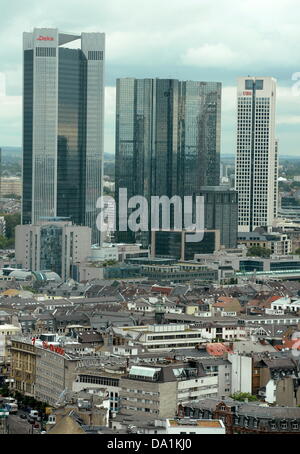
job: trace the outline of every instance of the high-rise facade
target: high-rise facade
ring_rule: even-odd
[[[276,79],[269,77],[240,77],[237,90],[238,100],[236,175],[236,189],[239,195],[239,232],[250,232],[259,226],[271,228],[274,220],[277,216],[278,192],[278,145],[275,132],[276,98]]]
[[[48,218],[35,224],[25,225],[16,227],[16,262],[26,269],[34,271],[52,271],[58,274],[64,280],[69,279],[72,275],[72,266],[79,262],[85,261],[91,252],[91,228],[82,226],[75,226],[68,220],[57,218]]]
[[[199,195],[200,187],[204,185],[219,185],[220,173],[221,96],[221,83],[182,81],[171,79],[140,79],[126,78],[117,80],[116,131],[116,197],[118,206],[119,188],[126,188],[128,197],[142,195],[150,201],[150,196],[166,196],[170,198],[176,195],[181,197]],[[117,232],[120,241],[135,241],[136,237],[132,232]]]
[[[102,193],[104,117],[104,79],[105,35],[101,33],[83,33],[79,35],[60,33],[58,29],[34,29],[32,33],[24,33],[24,81],[23,122],[23,187],[22,224],[33,224],[45,217],[68,217],[76,224],[92,227],[94,242],[99,242],[99,233],[96,227],[96,202]],[[67,48],[65,45],[76,40],[81,40],[81,49]]]

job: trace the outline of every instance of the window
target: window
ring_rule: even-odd
[[[251,80],[246,80],[245,83],[245,89],[248,90],[252,90],[253,88],[253,81]]]
[[[39,57],[55,57],[56,55],[56,48],[52,47],[52,48],[43,47],[40,47],[36,48],[36,56]]]
[[[264,81],[262,80],[256,80],[255,86],[256,90],[263,90],[263,85]]]
[[[88,51],[88,60],[103,60],[103,51]]]

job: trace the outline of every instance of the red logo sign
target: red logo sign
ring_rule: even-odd
[[[61,355],[63,355],[65,354],[65,350],[60,347],[52,345],[52,344],[49,345],[47,341],[43,341],[43,348],[48,349],[53,352],[55,352]]]
[[[252,95],[252,91],[244,91],[243,94],[245,96],[251,96]]]
[[[53,37],[43,36],[40,35],[37,39],[37,40],[42,41],[54,41],[54,38]]]

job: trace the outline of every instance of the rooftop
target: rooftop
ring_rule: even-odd
[[[220,421],[218,420],[199,420],[183,419],[181,420],[169,420],[169,422],[170,426],[174,427],[178,427],[187,426],[192,427],[196,426],[202,428],[221,428],[223,427]]]

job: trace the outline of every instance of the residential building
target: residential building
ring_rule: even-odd
[[[10,364],[11,360],[11,337],[13,336],[21,333],[21,326],[16,326],[8,324],[0,324],[0,363],[1,365],[6,364]]]
[[[273,407],[266,404],[241,402],[229,398],[222,400],[212,398],[200,400],[183,406],[179,406],[178,413],[179,417],[183,417],[199,419],[223,420],[227,434],[294,434],[300,433],[300,408],[296,407]]]
[[[248,249],[254,247],[259,247],[266,248],[270,250],[272,254],[276,255],[285,256],[291,254],[292,250],[292,240],[289,239],[287,234],[270,233],[250,232],[244,232],[238,234],[238,244],[245,245]]]

